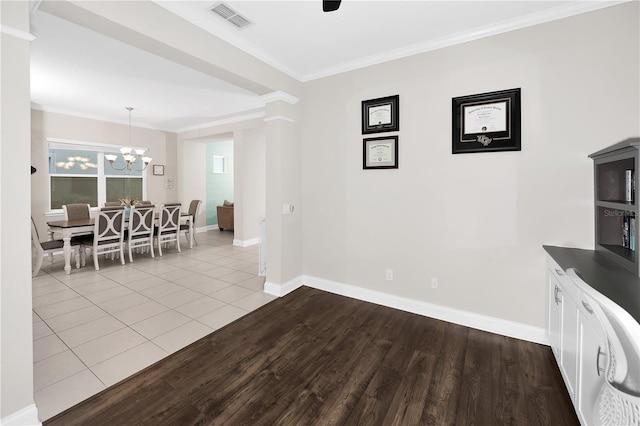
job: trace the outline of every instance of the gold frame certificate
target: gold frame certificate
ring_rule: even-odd
[[[398,168],[398,136],[391,136],[389,137],[368,138],[363,140],[363,169],[381,169]]]

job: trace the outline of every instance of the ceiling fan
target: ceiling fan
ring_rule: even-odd
[[[323,0],[323,11],[325,12],[329,12],[337,10],[340,6],[341,0]]]

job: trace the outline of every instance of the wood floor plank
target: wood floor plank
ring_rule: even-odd
[[[371,425],[382,424],[396,393],[404,377],[405,370],[410,357],[415,351],[415,346],[424,346],[424,342],[431,342],[429,333],[430,327],[425,327],[419,316],[415,315],[404,315],[400,317],[392,316],[385,318],[385,328],[390,336],[401,332],[404,339],[396,339],[386,356],[377,368],[376,373],[369,383],[363,395],[351,411],[345,423],[356,425]],[[437,325],[444,326],[443,322],[434,321],[434,329]]]
[[[401,384],[396,392],[383,424],[394,425],[400,426],[410,424],[414,425],[421,424],[421,420],[425,405],[424,404],[430,391],[426,384],[431,382],[436,364],[436,360],[434,356],[420,351],[415,351],[407,367]]]
[[[368,342],[366,335],[362,329],[364,327],[371,329],[380,327],[380,322],[375,320],[375,313],[374,304],[363,309],[356,310],[350,317],[339,337],[334,341],[334,345],[326,347],[318,358],[318,367],[313,374],[308,376],[308,380],[298,393],[298,395],[291,405],[295,410],[288,409],[278,420],[278,424],[313,424],[321,419],[320,414],[325,403],[335,401],[335,393],[338,387],[344,385],[345,378],[350,374],[358,361],[358,357]]]
[[[491,403],[495,400],[495,386],[496,382],[494,360],[493,356],[495,352],[490,333],[470,333],[466,355],[464,362],[464,372],[460,385],[461,391],[458,409],[457,421],[462,424],[494,424],[493,408]]]
[[[468,336],[470,329],[465,327],[447,323],[444,329],[446,337],[441,341],[434,368],[435,374],[432,376],[422,418],[423,424],[456,425],[458,403],[461,389],[460,385],[464,363]]]
[[[454,425],[461,424],[574,425],[578,422],[549,348],[304,287],[259,309],[45,422],[45,426],[72,425],[357,425]]]
[[[301,386],[314,374],[323,368],[324,360],[329,358],[340,346],[340,336],[345,330],[325,326],[332,314],[330,309],[322,309],[322,304],[315,300],[314,307],[319,312],[312,318],[305,318],[300,324],[300,328],[292,330],[272,342],[270,346],[265,345],[261,358],[250,367],[221,381],[223,391],[213,399],[204,392],[201,409],[209,415],[215,415],[231,423],[238,409],[255,416],[264,410],[252,403],[252,410],[246,410],[247,402],[256,400],[252,395],[257,394],[264,395],[264,389],[286,389],[293,383]],[[355,311],[364,307],[353,304],[332,317],[341,321],[352,322]],[[289,400],[298,396],[297,391],[295,395],[280,395],[280,399],[273,401],[284,408],[289,405]],[[274,415],[278,407],[272,404],[268,408]],[[281,382],[294,380],[283,387]],[[302,378],[302,381],[295,381],[296,377]],[[256,399],[262,401],[263,397]]]

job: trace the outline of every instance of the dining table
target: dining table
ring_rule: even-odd
[[[51,238],[57,233],[62,235],[62,238],[64,242],[63,247],[64,263],[64,270],[66,274],[70,274],[71,270],[71,265],[70,263],[72,250],[71,243],[71,238],[75,236],[91,234],[94,230],[95,220],[93,217],[88,219],[64,220],[47,221],[49,228],[49,234]]]
[[[72,237],[82,235],[89,235],[93,233],[95,224],[95,218],[88,218],[90,219],[60,220],[48,221],[47,224],[49,228],[49,237],[53,238],[55,234],[61,235],[63,240],[64,270],[66,274],[71,274],[71,258],[72,250],[71,241]],[[194,236],[193,221],[189,213],[185,212],[181,214],[181,221],[188,221],[189,227],[189,248],[193,247]],[[159,213],[155,213],[156,222],[159,218]],[[125,221],[125,229],[129,222]]]

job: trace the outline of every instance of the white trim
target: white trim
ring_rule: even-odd
[[[199,124],[177,129],[173,128],[158,127],[150,125],[133,122],[132,126],[136,127],[179,134],[179,133],[197,130],[201,130],[227,124],[261,118],[265,116],[264,105],[259,108],[242,111],[238,113],[223,116],[215,120]],[[31,102],[31,109],[51,113],[66,115],[73,117],[95,120],[117,124],[128,125],[128,121],[115,120],[111,117],[95,114],[90,114],[82,112],[58,108],[47,107]]]
[[[233,242],[233,246],[246,247],[259,244],[260,241],[259,238],[252,238],[254,239],[244,240],[240,240],[234,239]]]
[[[441,320],[489,332],[545,345],[549,345],[547,329],[471,312],[448,307],[355,286],[310,276],[303,275],[282,285],[265,281],[264,292],[280,297],[289,293],[302,285],[352,298]]]
[[[196,235],[198,233],[202,233],[206,232],[211,229],[218,229],[217,226],[209,225],[210,226],[196,227],[195,231]]]
[[[277,120],[282,120],[290,122],[295,122],[294,120],[288,117],[280,115],[276,116],[275,116],[264,118],[264,121],[267,122]]]
[[[31,42],[35,39],[35,36],[27,32],[5,25],[0,24],[0,32],[11,36]]]
[[[33,15],[39,8],[43,0],[31,0],[30,10],[30,14]]]
[[[280,297],[284,296],[289,293],[304,285],[303,280],[304,276],[300,276],[284,284],[278,284],[267,281],[265,281],[264,286],[264,292],[275,296]]]
[[[116,151],[124,147],[129,147],[133,149],[141,149],[150,150],[147,147],[115,144],[109,144],[98,142],[75,140],[51,137],[47,137],[47,141],[49,145],[49,148],[60,149],[68,149],[85,150],[95,152],[100,152],[96,148],[100,148],[104,150],[112,151]],[[86,147],[90,147],[93,149],[83,149]]]
[[[51,113],[66,115],[77,118],[81,118],[106,122],[115,124],[128,125],[128,121],[115,120],[111,117],[97,114],[91,114],[84,112],[77,111],[60,108],[53,108],[44,106],[31,102],[31,109]],[[164,128],[156,127],[151,125],[132,122],[132,127],[137,127],[160,131],[163,131],[173,133],[177,133],[175,129]]]
[[[495,24],[479,31],[475,30],[446,37],[434,42],[421,43],[405,48],[358,60],[339,64],[306,74],[288,66],[263,51],[252,46],[236,32],[230,29],[226,30],[221,26],[211,26],[209,17],[192,8],[175,1],[153,0],[155,3],[230,44],[293,78],[301,82],[305,82],[401,58],[479,39],[493,35],[516,30],[608,7],[627,2],[633,0],[591,1],[575,1],[550,9],[500,23]]]
[[[218,119],[213,121],[188,127],[182,128],[175,130],[175,133],[180,133],[197,130],[201,130],[209,128],[242,121],[246,121],[254,119],[258,119],[265,116],[265,112],[263,108],[258,111],[245,111],[241,113],[223,118]]]
[[[16,412],[5,417],[0,420],[0,425],[11,426],[15,426],[19,425],[24,426],[31,426],[42,425],[39,418],[37,408],[35,404],[32,404]]]
[[[302,76],[301,81],[306,82],[386,62],[468,42],[557,20],[593,11],[631,1],[632,0],[615,0],[606,2],[594,1],[578,1],[524,16],[489,25],[466,32],[462,32],[437,39],[412,45],[351,61],[345,62],[310,73]]]
[[[260,98],[265,104],[276,101],[283,101],[288,103],[292,105],[296,104],[300,99],[290,94],[279,90],[260,96]]]

